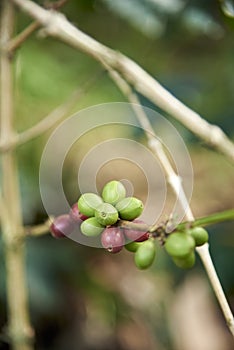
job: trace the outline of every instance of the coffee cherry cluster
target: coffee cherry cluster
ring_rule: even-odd
[[[166,240],[165,245],[165,249],[172,258],[174,262],[178,267],[183,268],[190,268],[194,265],[195,261],[195,248],[204,244],[208,241],[208,232],[204,228],[200,227],[195,227],[190,229],[185,232],[175,232],[169,235],[169,236]]]
[[[142,201],[134,197],[126,197],[126,190],[122,183],[114,180],[109,182],[104,186],[101,196],[93,193],[85,193],[81,195],[77,203],[73,205],[69,213],[56,217],[50,227],[51,234],[57,238],[65,237],[70,235],[78,225],[82,234],[88,237],[96,237],[100,236],[100,243],[109,253],[119,253],[124,247],[130,252],[134,253],[134,257],[135,265],[140,269],[145,269],[151,266],[155,258],[156,253],[155,238],[158,237],[165,247],[166,252],[171,256],[175,264],[181,268],[191,268],[195,262],[195,247],[201,246],[208,241],[208,234],[206,230],[201,227],[194,227],[182,232],[173,232],[169,235],[165,233],[162,241],[161,231],[157,235],[157,230],[151,234],[147,230],[143,232],[127,226],[120,226],[120,220],[126,220],[138,224],[146,224],[141,220],[137,219],[141,214],[143,210],[143,205]]]
[[[126,190],[122,183],[114,180],[107,183],[103,188],[101,196],[91,193],[85,193],[78,199],[78,210],[89,218],[81,223],[80,228],[81,231],[84,235],[89,237],[100,236],[102,246],[108,251],[112,253],[116,253],[122,250],[124,246],[129,240],[134,241],[143,241],[149,238],[147,232],[141,232],[134,230],[129,230],[121,228],[118,224],[118,220],[126,220],[138,223],[144,223],[136,218],[141,215],[143,209],[143,205],[142,201],[135,197],[126,197]]]

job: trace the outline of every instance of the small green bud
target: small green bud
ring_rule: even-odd
[[[196,246],[201,246],[206,243],[208,242],[209,237],[208,233],[204,228],[200,227],[195,227],[188,230],[188,234],[189,234],[194,238]]]
[[[133,220],[140,216],[142,212],[144,207],[142,201],[134,197],[126,197],[117,203],[115,207],[119,213],[120,218],[124,220]]]
[[[109,203],[113,205],[114,205],[119,201],[126,197],[126,192],[125,188],[121,182],[114,180],[109,182],[104,186],[102,193],[102,197],[104,201],[104,202]]]
[[[118,219],[118,212],[115,207],[108,203],[103,203],[99,205],[95,211],[95,217],[100,224],[106,226],[115,224]]]
[[[154,241],[150,240],[149,240],[141,243],[140,247],[137,250],[135,254],[135,262],[136,266],[140,269],[146,269],[151,266],[155,258],[156,252],[155,244]]]
[[[96,194],[92,193],[83,193],[85,194],[81,195],[78,201],[78,208],[80,212],[81,213],[86,216],[89,217],[95,216],[94,215],[95,209],[103,202],[102,198]]]
[[[92,217],[87,219],[81,223],[80,228],[81,232],[86,236],[90,237],[94,237],[100,235],[103,231],[105,227],[100,224],[96,219],[95,217]]]
[[[181,258],[186,256],[190,254],[193,250],[195,246],[195,242],[192,236],[186,233],[178,232],[177,232],[170,234],[170,235],[167,239],[165,244],[165,248],[168,254],[172,256],[172,257],[176,257]]]

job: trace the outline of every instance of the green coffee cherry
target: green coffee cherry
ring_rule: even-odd
[[[94,216],[95,209],[102,203],[103,203],[103,201],[101,197],[93,193],[85,193],[79,198],[78,203],[78,208],[80,212],[86,216],[90,217]]]
[[[119,213],[120,218],[124,220],[133,220],[139,216],[140,216],[142,212],[144,207],[142,201],[134,197],[126,197],[117,203],[116,206],[115,206]]]
[[[113,205],[114,205],[119,201],[126,197],[126,192],[125,188],[121,182],[115,180],[107,183],[104,187],[102,193],[102,197],[104,201]]]
[[[194,238],[196,246],[201,246],[206,243],[207,243],[209,238],[208,233],[204,228],[200,227],[195,227],[188,230],[188,234],[189,234]]]
[[[101,234],[103,231],[105,227],[100,224],[96,219],[95,217],[92,217],[87,219],[81,223],[80,228],[81,232],[86,236],[91,237],[95,237]]]
[[[137,242],[133,241],[134,242],[127,243],[125,246],[126,250],[127,250],[131,252],[136,252],[138,249],[142,244],[141,242]]]
[[[175,232],[170,235],[167,239],[165,244],[165,248],[168,254],[172,256],[173,257],[182,258],[190,254],[193,250],[195,246],[195,242],[192,236],[186,233],[179,232]]]
[[[108,203],[102,203],[96,208],[95,213],[95,217],[100,224],[106,226],[115,224],[118,219],[118,212],[115,207]]]
[[[137,250],[135,254],[135,258],[134,258],[136,266],[140,269],[146,269],[151,266],[155,258],[156,250],[154,241],[150,240],[147,240],[149,241],[142,242],[140,246]]]
[[[193,250],[191,253],[184,258],[175,258],[174,256],[173,260],[176,265],[177,266],[184,269],[191,268],[194,266],[195,262],[195,253]]]

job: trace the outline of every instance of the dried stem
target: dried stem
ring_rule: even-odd
[[[110,68],[108,68],[110,76],[115,83],[119,88],[123,94],[127,97],[132,107],[135,112],[136,116],[144,131],[147,137],[149,147],[159,160],[164,170],[166,177],[167,181],[170,185],[175,194],[179,199],[185,213],[185,216],[188,221],[193,221],[194,218],[185,195],[180,177],[176,174],[165,152],[162,144],[157,137],[152,127],[148,118],[143,109],[137,96],[133,91],[128,83],[121,77],[119,73]]]
[[[40,26],[40,22],[36,21],[34,21],[20,33],[15,37],[9,41],[5,49],[9,52],[9,54],[13,53],[16,49],[20,47],[25,40],[30,36],[31,36],[33,32],[37,30],[41,25]]]
[[[25,270],[25,251],[23,241],[20,245],[16,243],[18,238],[23,233],[20,198],[15,155],[11,152],[2,155],[1,161],[2,169],[2,197],[1,203],[5,210],[1,214],[1,220],[5,254],[6,276],[8,319],[8,334],[13,350],[32,350],[31,343],[33,338],[33,334],[29,319],[27,292]],[[0,85],[1,89],[0,104],[0,127],[1,139],[7,142],[12,139],[13,129],[13,78],[11,60],[4,50],[2,50],[0,60],[0,68],[1,76]],[[5,44],[9,41],[12,36],[14,24],[14,13],[12,3],[7,0],[4,0],[2,4],[1,21],[1,47],[5,47]]]
[[[100,43],[81,31],[73,25],[61,14],[49,11],[44,9],[35,3],[29,0],[11,0],[23,10],[43,25],[48,35],[55,37],[72,46],[86,53],[101,63],[105,62],[109,66],[120,73],[124,79],[133,85],[135,89],[183,124],[192,132],[208,144],[223,154],[234,164],[234,145],[225,134],[218,126],[211,125],[198,114],[189,108],[177,99],[135,62],[122,54],[111,49]]]
[[[169,183],[182,206],[185,213],[185,217],[189,221],[183,224],[185,228],[187,225],[196,226],[194,217],[184,192],[181,179],[175,172],[163,148],[163,145],[157,137],[144,110],[140,104],[140,102],[137,96],[132,90],[128,83],[115,71],[112,69],[107,67],[109,71],[110,76],[122,92],[128,99],[131,104],[140,123],[148,139],[148,146],[158,158],[163,168],[167,178],[167,182]],[[231,333],[234,337],[234,319],[221,285],[212,261],[209,251],[209,245],[205,243],[204,247],[196,248],[196,250],[200,257],[206,270],[212,286],[218,300]],[[148,228],[148,231],[152,233],[157,230],[157,225]],[[227,214],[233,218],[234,214],[232,210]],[[213,216],[214,221],[221,217]],[[139,229],[144,230],[144,225]],[[129,224],[125,223],[126,228]],[[222,215],[227,218],[228,215]],[[199,223],[203,221],[200,219]]]

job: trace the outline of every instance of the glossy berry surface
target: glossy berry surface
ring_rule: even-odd
[[[124,220],[133,220],[140,216],[142,212],[144,207],[142,201],[134,197],[127,197],[117,203],[116,206],[115,206],[119,213],[120,218]]]
[[[102,197],[105,202],[114,205],[119,201],[126,197],[126,190],[122,183],[118,181],[114,180],[109,182],[104,186],[102,193]]]
[[[104,226],[103,226],[97,221],[95,217],[91,217],[82,222],[80,228],[81,232],[86,236],[91,237],[95,237],[99,235],[103,232],[104,228]]]
[[[155,244],[154,241],[150,240],[144,242],[142,242],[140,246],[137,250],[135,254],[135,258],[134,258],[136,266],[140,269],[146,269],[151,266],[155,258],[156,252]]]
[[[94,216],[95,210],[99,205],[103,203],[103,201],[101,197],[96,194],[92,193],[83,193],[85,194],[81,195],[78,201],[78,208],[80,212],[81,213],[86,216],[89,217],[90,217]]]
[[[144,232],[134,229],[124,229],[124,233],[127,239],[131,240],[132,241],[138,242],[142,242],[148,239],[149,238],[149,234],[148,232]],[[136,219],[132,221],[134,223],[145,224],[145,222],[141,220],[137,219]]]
[[[200,227],[195,227],[188,230],[188,234],[189,234],[194,238],[196,246],[201,246],[206,243],[208,242],[209,237],[208,233],[204,228]]]
[[[175,233],[170,234],[166,241],[165,246],[167,253],[173,257],[177,257],[179,258],[184,257],[190,254],[194,248],[195,246],[195,242],[192,236],[186,233],[179,232],[175,232]]]
[[[122,250],[123,247],[125,243],[124,236],[121,229],[118,227],[107,227],[103,232],[101,236],[101,240],[102,246],[110,252],[112,253],[116,253]]]
[[[75,203],[71,208],[69,214],[71,219],[78,223],[80,223],[88,218],[88,217],[84,215],[81,213],[80,212],[78,208],[78,203]]]
[[[57,217],[54,220],[50,226],[50,231],[53,237],[58,238],[63,238],[71,234],[75,227],[74,222],[73,222],[68,214],[64,214]]]
[[[108,203],[103,203],[99,205],[95,211],[95,216],[98,222],[103,225],[105,226],[112,225],[116,223],[118,219],[118,212],[114,206]]]

